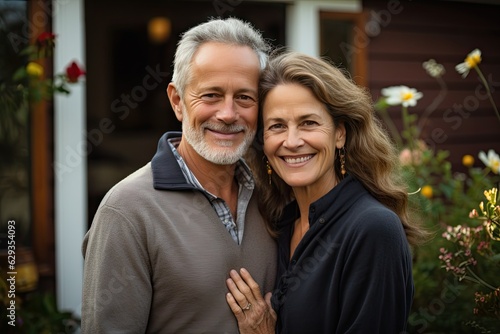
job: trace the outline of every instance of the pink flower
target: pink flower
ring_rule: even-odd
[[[411,152],[407,147],[400,152],[399,158],[402,165],[410,165],[412,161],[412,156]]]
[[[477,211],[478,210],[474,209],[469,213],[469,218],[477,218],[479,216]]]

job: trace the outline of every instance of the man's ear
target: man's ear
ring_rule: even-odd
[[[344,122],[339,122],[339,124],[335,127],[336,141],[336,146],[338,149],[343,148],[346,142],[346,130]]]
[[[182,100],[174,83],[170,82],[167,87],[166,91],[172,107],[177,119],[181,122],[182,122]]]

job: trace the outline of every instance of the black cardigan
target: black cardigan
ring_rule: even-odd
[[[290,262],[290,243],[294,222],[300,216],[296,202],[290,203],[285,210],[286,217],[280,222],[278,276],[278,280],[272,298],[272,304],[278,315],[277,333],[382,333],[386,334],[405,332],[406,324],[411,307],[414,288],[412,274],[412,261],[411,254],[401,221],[396,214],[384,206],[368,193],[361,183],[351,176],[347,177],[327,194],[312,204],[309,210],[309,229],[297,247]]]

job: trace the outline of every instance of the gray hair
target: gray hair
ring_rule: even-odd
[[[191,64],[193,56],[202,44],[209,42],[215,42],[233,45],[243,46],[247,46],[253,49],[259,58],[261,72],[266,67],[268,59],[268,53],[270,49],[270,45],[264,40],[260,32],[255,29],[251,24],[235,18],[230,18],[226,19],[213,19],[190,29],[183,34],[178,44],[174,60],[174,68],[172,81],[176,86],[178,92],[182,99],[185,88],[191,78]]]

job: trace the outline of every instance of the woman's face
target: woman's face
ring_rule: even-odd
[[[263,105],[264,145],[264,151],[274,171],[289,185],[293,187],[305,187],[324,193],[334,187],[336,183],[334,164],[335,156],[335,149],[343,147],[345,140],[345,129],[343,125],[335,126],[332,118],[326,110],[324,105],[318,100],[309,89],[297,84],[283,84],[275,87],[268,94]]]

